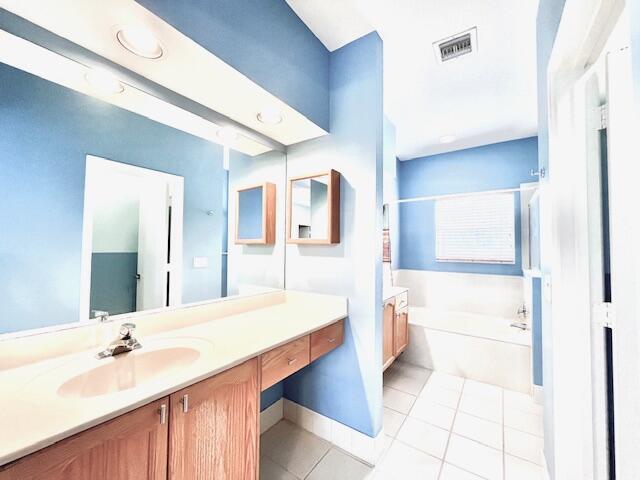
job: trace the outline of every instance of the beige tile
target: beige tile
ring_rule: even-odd
[[[331,442],[338,447],[346,451],[350,452],[352,443],[351,440],[351,434],[352,432],[350,428],[336,421],[331,421]]]
[[[406,417],[407,416],[400,413],[385,407],[383,414],[383,423],[385,434],[395,438],[400,428]]]
[[[542,415],[543,413],[543,406],[535,402],[531,396],[523,393],[508,390],[504,390],[504,405],[505,409],[511,409],[533,414]]]
[[[441,474],[438,480],[483,480],[482,478],[474,474],[465,471],[448,463],[444,463]]]
[[[449,435],[448,431],[411,417],[408,417],[403,424],[396,438],[401,441],[417,449],[441,459],[443,459]]]
[[[383,389],[383,402],[384,406],[403,414],[408,414],[416,399],[416,396],[385,386]]]
[[[384,385],[413,395],[418,395],[424,386],[432,371],[427,369],[396,361],[384,374]]]
[[[464,392],[460,401],[459,410],[460,411],[488,420],[498,423],[502,423],[502,402],[499,400],[491,399],[481,396],[465,393]]]
[[[434,371],[428,380],[427,384],[429,385],[456,391],[460,392],[462,391],[465,380],[464,378],[440,372]]]
[[[427,383],[420,394],[418,398],[425,398],[433,402],[453,409],[457,409],[460,396],[460,392],[454,390],[448,389]]]
[[[463,394],[468,394],[480,397],[482,397],[495,402],[501,402],[502,398],[502,388],[493,385],[472,380],[467,380],[464,385]]]
[[[539,465],[543,465],[543,456],[544,440],[540,437],[507,427],[506,426],[504,431],[505,443],[505,452],[514,456],[530,461]]]
[[[503,476],[503,455],[502,451],[494,449],[458,435],[452,433],[449,443],[445,460],[448,463],[489,480],[502,480]]]
[[[455,410],[432,402],[427,399],[422,398],[418,398],[415,403],[409,415],[411,417],[419,419],[431,424],[437,426],[446,430],[450,430],[452,426],[455,414]]]
[[[261,452],[291,473],[300,478],[305,478],[330,448],[330,443],[294,425],[287,420],[283,420],[268,431],[261,438]]]
[[[405,479],[436,480],[438,476],[441,464],[440,460],[432,456],[411,447],[401,442],[394,441],[381,463],[376,469],[375,480],[392,480]]]
[[[505,480],[544,480],[545,478],[543,467],[509,455],[505,455]]]
[[[501,450],[503,443],[503,430],[500,424],[461,412],[457,413],[452,431],[460,435],[491,447]]]
[[[543,424],[542,417],[538,415],[524,412],[509,408],[504,410],[504,422],[506,426],[541,437],[543,437]]]
[[[284,469],[284,468],[277,464],[268,457],[263,455],[260,460],[260,480],[298,480],[298,478]]]
[[[337,449],[333,448],[325,455],[307,478],[307,480],[369,480],[373,474],[373,469],[349,455]]]

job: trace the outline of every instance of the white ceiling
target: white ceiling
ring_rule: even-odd
[[[535,24],[538,0],[393,0],[285,0],[329,50],[334,50],[375,29],[384,40],[384,68],[385,112],[397,128],[397,155],[401,160],[531,136],[537,133],[536,40]],[[432,45],[436,41],[474,27],[478,28],[478,53],[440,64],[436,60]],[[458,138],[451,144],[440,144],[440,137],[452,134]]]

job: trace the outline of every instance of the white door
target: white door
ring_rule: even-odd
[[[614,423],[615,435],[616,479],[637,479],[640,471],[640,456],[637,451],[640,444],[640,252],[640,215],[638,211],[638,178],[640,157],[637,144],[639,134],[638,121],[634,107],[634,93],[630,50],[626,48],[609,53],[607,58],[608,138],[610,221],[611,281],[611,301],[614,314],[612,334]]]
[[[167,275],[168,270],[169,242],[169,197],[167,183],[161,179],[153,178],[144,178],[141,182],[143,186],[140,193],[138,254],[137,312],[167,306],[169,279]]]

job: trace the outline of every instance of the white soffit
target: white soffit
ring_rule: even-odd
[[[367,20],[360,12],[354,1],[348,0],[286,0],[289,5],[308,27],[325,46],[329,51],[333,51],[375,30]]]
[[[86,77],[90,69],[79,63],[4,31],[0,29],[0,62],[16,68],[57,84],[96,98],[116,106],[141,115],[158,122],[218,144],[223,144],[218,135],[219,126],[190,112],[157,98],[129,85],[123,83],[124,90],[120,93],[106,94],[99,93],[87,82]],[[233,149],[251,156],[258,155],[267,152],[271,148],[239,134],[228,146]]]
[[[0,0],[0,6],[48,30],[135,72],[163,86],[214,110],[285,145],[289,145],[327,134],[323,129],[180,32],[132,0],[56,0]],[[115,35],[119,27],[126,25],[144,25],[153,32],[166,50],[160,59],[152,60],[141,58],[123,48],[118,42]],[[267,125],[258,121],[256,116],[259,111],[268,106],[282,111],[284,121],[276,125]]]
[[[362,36],[362,25],[368,24],[377,30],[384,43],[384,64],[385,112],[397,128],[397,156],[402,160],[537,135],[537,96],[536,21],[538,0],[495,0],[488,2],[473,0],[330,0],[286,0],[329,50]],[[437,62],[432,46],[434,42],[472,28],[477,27],[477,52],[442,63]],[[455,135],[456,141],[443,145],[439,139],[447,135]],[[328,5],[334,5],[333,11],[327,12]]]

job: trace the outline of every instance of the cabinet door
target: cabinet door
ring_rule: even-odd
[[[167,397],[71,437],[4,467],[0,467],[0,480],[134,480],[165,480],[167,473],[167,451],[168,429],[167,423],[168,405]],[[162,406],[164,406],[164,415],[160,415]]]
[[[246,480],[257,479],[259,462],[258,446],[259,438],[259,375],[257,359],[252,359],[240,365],[171,395],[170,400],[171,410],[169,441],[169,480]]]
[[[394,361],[394,329],[395,301],[392,299],[385,303],[383,313],[383,357],[382,361],[383,365],[383,370],[387,368]]]
[[[404,308],[398,312],[395,316],[394,333],[394,356],[397,357],[404,351],[408,344],[408,309]]]

